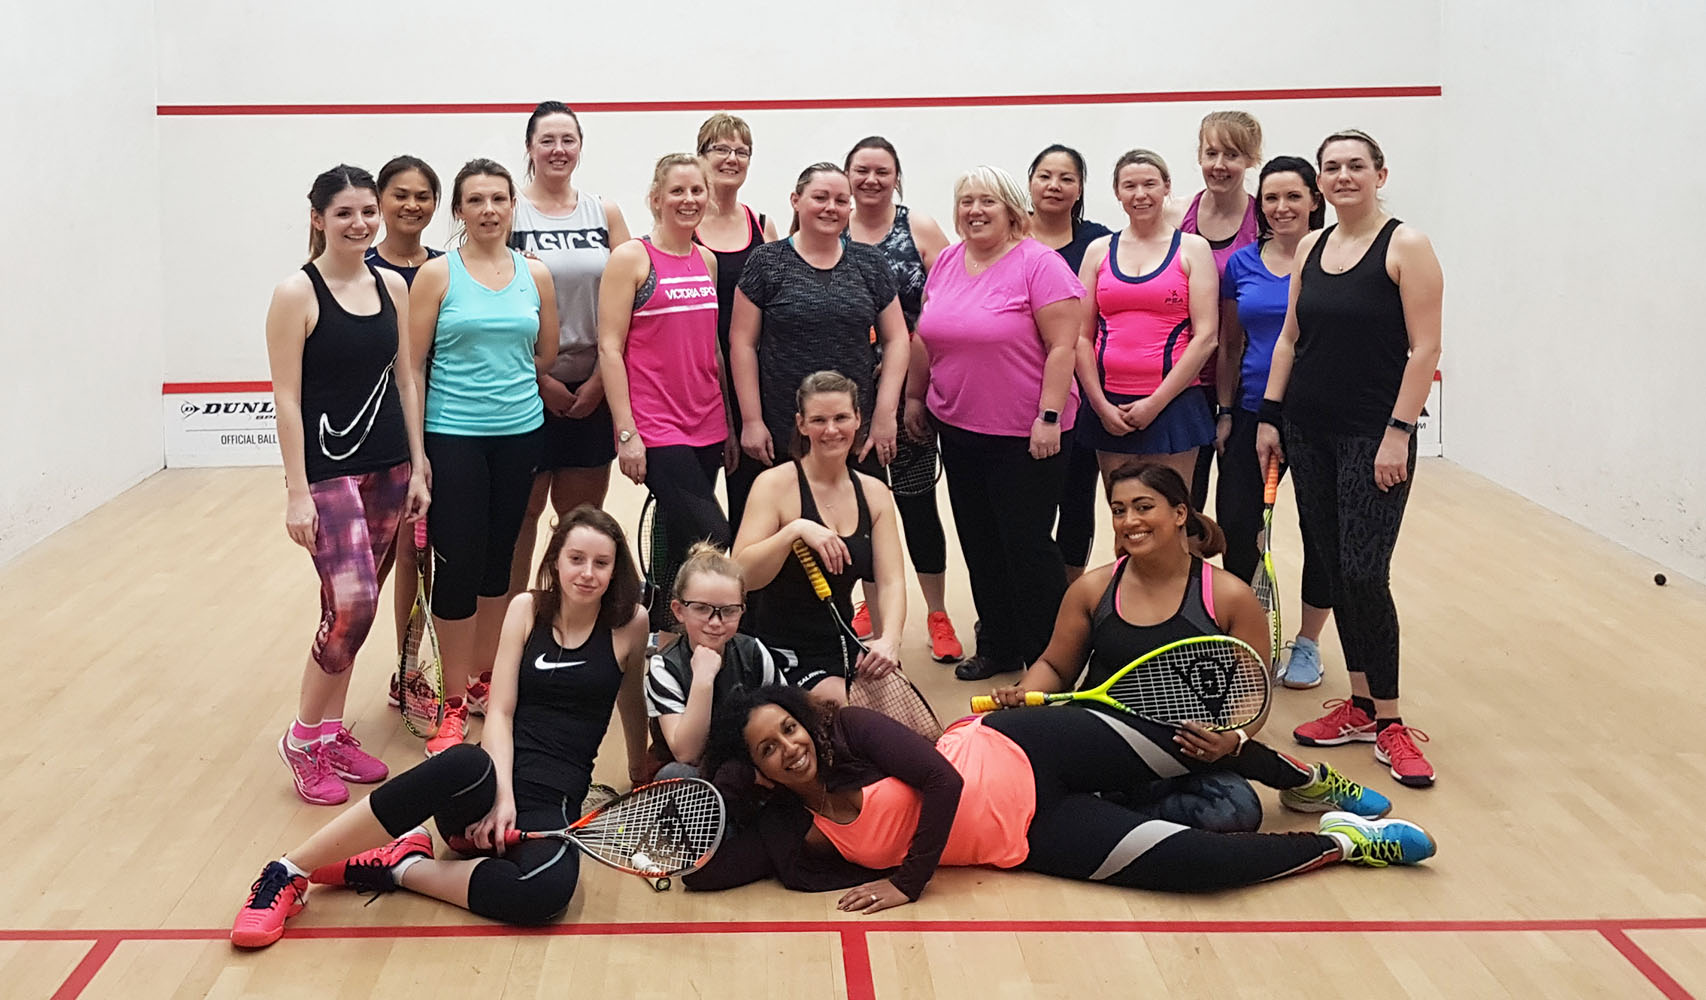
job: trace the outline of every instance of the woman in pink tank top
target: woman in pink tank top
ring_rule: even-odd
[[[730,437],[722,391],[723,381],[717,335],[716,258],[692,239],[710,198],[703,161],[679,152],[659,159],[648,198],[655,224],[649,236],[624,243],[613,252],[602,279],[599,296],[599,366],[614,421],[620,471],[637,484],[644,484],[656,499],[666,535],[670,566],[680,564],[692,542],[706,538],[725,550],[733,539],[729,523],[714,494],[716,471],[725,461],[725,444]],[[653,625],[661,630],[671,624],[662,609],[654,609]],[[666,590],[672,581],[658,580]]]
[[[1163,215],[1171,177],[1161,156],[1146,150],[1131,150],[1116,162],[1113,187],[1130,221],[1123,230],[1089,247],[1079,273],[1091,306],[1077,352],[1077,377],[1098,422],[1080,430],[1080,440],[1094,447],[1104,476],[1135,458],[1169,465],[1190,481],[1199,449],[1213,442],[1214,424],[1207,400],[1197,388],[1198,374],[1214,352],[1218,325],[1218,276],[1207,240],[1171,227]]]

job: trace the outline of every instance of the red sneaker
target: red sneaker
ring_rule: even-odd
[[[856,609],[851,623],[851,627],[857,637],[862,640],[869,640],[874,634],[869,607],[867,603],[861,602]]]
[[[300,876],[292,876],[281,862],[275,861],[268,864],[254,883],[247,901],[235,919],[229,938],[237,947],[258,948],[272,944],[282,936],[286,920],[302,911],[306,904],[308,881]]]
[[[486,671],[481,673],[478,681],[467,686],[466,699],[469,713],[475,716],[484,717],[489,696],[489,688],[491,677],[491,671]]]
[[[957,662],[963,658],[963,649],[946,611],[930,612],[927,618],[927,626],[931,641],[932,655],[935,661],[941,663]]]
[[[444,718],[436,735],[427,740],[425,746],[426,757],[432,757],[465,741],[467,718],[469,710],[464,698],[456,696],[446,699]]]
[[[1393,777],[1401,784],[1412,787],[1430,787],[1435,781],[1435,771],[1416,744],[1430,742],[1426,732],[1399,724],[1392,724],[1378,734],[1375,753],[1376,761],[1388,766]]]
[[[1300,725],[1294,731],[1294,739],[1300,744],[1312,746],[1335,746],[1353,742],[1373,742],[1376,738],[1376,722],[1347,699],[1331,699],[1322,704],[1330,711],[1320,718]]]
[[[391,870],[404,859],[413,856],[433,857],[433,844],[431,838],[424,828],[417,828],[383,846],[360,853],[345,860],[324,866],[313,871],[308,880],[314,884],[350,887],[361,891],[388,892],[398,887]]]

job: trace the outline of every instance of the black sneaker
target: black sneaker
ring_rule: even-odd
[[[1004,662],[979,654],[963,661],[955,668],[955,675],[958,679],[968,681],[982,681],[1000,674],[1024,670],[1024,664],[1017,662]]]

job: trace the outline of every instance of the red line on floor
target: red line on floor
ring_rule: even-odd
[[[1537,932],[1589,932],[1605,934],[1641,930],[1706,930],[1706,917],[1680,918],[1581,919],[1384,920],[1229,920],[1225,921],[1135,920],[1031,920],[745,921],[598,923],[564,923],[531,928],[498,924],[325,926],[292,925],[287,934],[294,939],[421,939],[544,936],[639,936],[681,934],[910,933],[1060,933],[1241,934]],[[60,941],[83,940],[188,941],[223,939],[229,934],[227,928],[141,928],[137,929],[0,929],[0,941]]]
[[[121,937],[114,935],[104,935],[96,939],[88,951],[53,995],[50,1000],[73,1000],[80,995],[108,960],[121,942]]]
[[[843,929],[840,933],[847,996],[848,1000],[875,1000],[875,991],[868,947],[868,938],[865,929]]]
[[[1603,929],[1599,932],[1626,959],[1639,970],[1658,991],[1669,1000],[1693,1000],[1692,995],[1673,978],[1644,950],[1620,929]]]
[[[575,111],[583,113],[862,109],[885,108],[937,108],[1235,102],[1293,100],[1422,98],[1442,96],[1440,85],[1422,85],[1108,93],[835,98],[666,101],[624,101],[575,103]],[[157,115],[176,117],[243,116],[471,114],[525,114],[533,110],[533,103],[377,103],[365,104],[157,104]]]

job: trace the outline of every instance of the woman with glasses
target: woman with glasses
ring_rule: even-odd
[[[734,691],[787,683],[781,671],[782,660],[756,639],[738,631],[746,606],[744,574],[739,564],[715,545],[697,542],[675,577],[671,612],[682,627],[683,639],[651,659],[646,680],[647,711],[651,721],[651,755],[661,765],[656,778],[698,777],[713,713]]]

